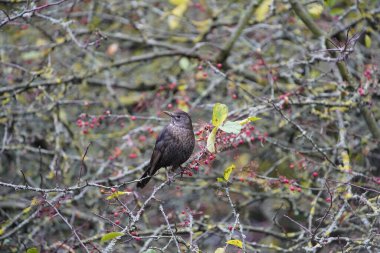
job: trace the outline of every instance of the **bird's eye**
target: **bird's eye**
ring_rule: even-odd
[[[180,118],[179,114],[178,116],[176,116],[177,119],[181,119]]]

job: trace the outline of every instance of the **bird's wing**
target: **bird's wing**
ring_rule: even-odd
[[[150,174],[153,175],[158,168],[156,168],[157,165],[162,157],[162,155],[164,152],[166,148],[168,141],[168,140],[172,138],[166,128],[160,132],[160,133],[157,138],[153,152],[151,158],[150,163],[150,167],[149,165],[151,171]]]
[[[160,160],[162,156],[162,152],[156,149],[154,149],[154,150],[151,157],[149,169],[151,170],[150,173],[150,175],[154,175],[154,174],[156,170],[156,169],[160,169],[155,166],[159,163],[159,159]]]

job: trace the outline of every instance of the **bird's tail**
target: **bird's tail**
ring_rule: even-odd
[[[141,178],[140,177],[140,181],[137,184],[137,185],[138,188],[142,188],[146,186],[146,184],[150,181],[151,177],[149,165],[148,164],[145,168],[144,166],[144,171],[145,171]]]

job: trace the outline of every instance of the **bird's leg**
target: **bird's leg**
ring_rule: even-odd
[[[183,178],[183,174],[184,174],[186,168],[185,168],[180,165],[179,167],[181,171],[181,178]]]
[[[174,178],[169,175],[169,169],[168,171],[167,167],[165,167],[166,176],[166,180],[168,183],[168,185],[172,184],[170,183],[174,181]]]

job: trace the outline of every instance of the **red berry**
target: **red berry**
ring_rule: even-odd
[[[230,224],[228,227],[229,232],[230,230],[231,232],[233,228]]]
[[[176,87],[177,84],[174,82],[169,84],[169,89],[172,90]]]
[[[290,169],[294,169],[294,164],[292,162],[289,166]]]
[[[208,76],[208,75],[205,71],[203,74],[204,79],[205,78],[209,77]]]
[[[114,212],[114,217],[118,217],[119,215],[119,213],[118,212]]]
[[[188,176],[191,176],[189,177],[193,176],[193,173],[192,172],[188,172]]]
[[[235,99],[237,99],[237,95],[234,93],[233,95],[232,93],[232,98]]]
[[[167,106],[170,110],[173,106],[170,102]]]
[[[203,66],[200,65],[196,68],[200,71],[203,70]]]
[[[363,88],[361,87],[359,87],[358,90],[358,92],[360,96],[364,96],[365,94],[365,92]]]
[[[120,224],[120,220],[116,220],[115,223],[115,224],[119,225]]]
[[[111,190],[111,192],[114,192],[112,193],[116,192],[116,188],[112,187]]]
[[[204,163],[206,165],[210,164],[209,163],[209,160],[205,160]]]
[[[318,177],[318,172],[314,172],[312,173],[313,177]]]
[[[218,63],[217,66],[218,69],[221,69],[222,68],[222,64],[220,63]]]
[[[138,118],[137,117],[133,115],[133,116],[130,117],[131,120],[134,121]]]
[[[296,188],[292,185],[290,185],[289,189],[291,190],[289,191],[294,191]]]
[[[328,197],[325,199],[327,200],[325,201],[330,203],[331,202],[331,198],[329,197]]]
[[[142,135],[139,136],[139,141],[141,142],[145,142],[146,140],[146,136]]]
[[[76,125],[79,127],[82,127],[83,125],[83,123],[81,119],[79,119],[76,121]]]
[[[134,159],[138,157],[139,156],[135,153],[131,153],[129,156],[130,159]]]

